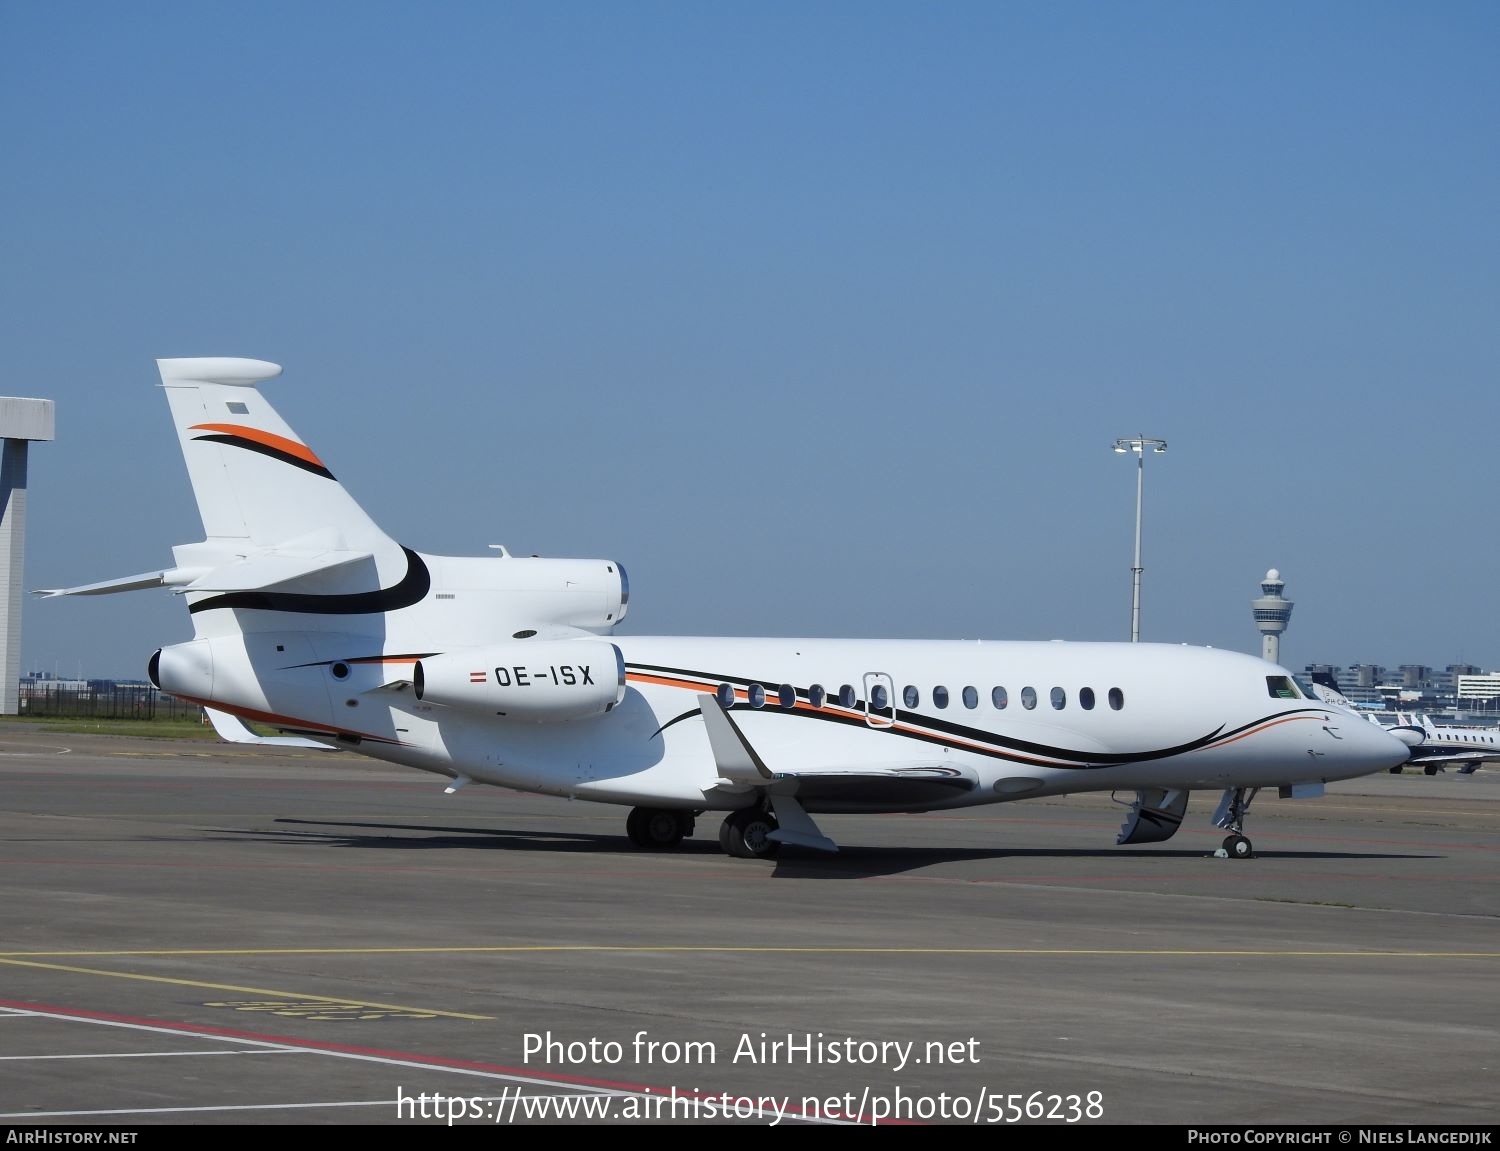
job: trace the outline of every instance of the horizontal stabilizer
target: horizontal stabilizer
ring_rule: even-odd
[[[299,554],[282,550],[270,550],[244,556],[208,572],[179,590],[184,591],[222,592],[253,591],[291,583],[304,578],[373,559],[372,553],[364,551],[330,550],[312,554]]]
[[[181,588],[208,573],[203,568],[189,569],[175,568],[150,572],[67,588],[35,589],[33,594],[44,597],[99,595],[164,586]]]
[[[178,550],[192,553],[192,558],[208,561],[197,565],[154,571],[68,588],[36,589],[33,594],[43,597],[98,595],[167,586],[177,593],[254,591],[283,585],[373,559],[371,552],[333,549],[272,548],[235,556],[227,562],[216,562],[211,556],[212,549],[204,544]]]

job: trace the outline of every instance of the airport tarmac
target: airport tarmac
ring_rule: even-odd
[[[643,854],[624,837],[625,809],[536,797],[476,785],[446,796],[443,779],[351,756],[181,741],[50,734],[0,725],[0,841],[5,901],[0,927],[0,1123],[86,1125],[350,1123],[547,1122],[894,1120],[1004,1124],[1491,1124],[1500,1119],[1500,771],[1368,777],[1331,786],[1319,801],[1259,796],[1246,823],[1257,858],[1215,859],[1214,795],[1194,794],[1182,831],[1165,845],[1113,846],[1124,811],[1103,795],[1028,801],[949,814],[825,818],[842,853],[746,862],[721,855],[711,813],[679,851]]]

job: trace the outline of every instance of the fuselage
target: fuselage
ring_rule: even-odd
[[[411,666],[423,654],[347,633],[232,632],[178,647],[212,646],[177,664],[212,668],[197,690],[179,681],[167,689],[253,719],[356,746],[364,754],[426,770],[525,790],[630,804],[730,810],[752,801],[743,789],[720,783],[700,713],[702,695],[718,695],[772,773],[944,770],[965,783],[883,792],[879,786],[801,790],[808,811],[926,810],[1085,790],[1258,787],[1329,781],[1383,770],[1403,760],[1407,750],[1391,736],[1304,693],[1285,669],[1241,653],[1173,645],[1112,643],[634,637],[609,637],[623,658],[625,684],[620,702],[598,716],[552,723],[418,700],[410,689]],[[476,648],[474,678],[515,674],[487,664]]]

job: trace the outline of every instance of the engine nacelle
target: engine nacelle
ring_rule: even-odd
[[[213,698],[214,678],[214,663],[212,647],[208,641],[199,639],[162,648],[153,654],[148,663],[148,675],[153,685],[166,694],[202,700]]]
[[[525,640],[436,655],[418,660],[413,671],[414,694],[421,701],[534,722],[562,722],[605,714],[624,699],[626,684],[624,657],[616,646],[603,640]]]
[[[560,627],[600,633],[610,631],[621,622],[628,610],[629,586],[624,567],[612,561],[519,557],[506,554],[499,557],[426,557],[431,574],[433,626],[441,630],[447,621],[466,630],[452,634],[485,634],[504,636],[522,628]],[[440,646],[451,647],[455,641],[438,641]]]

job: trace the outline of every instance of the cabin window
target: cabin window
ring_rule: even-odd
[[[808,699],[810,704],[813,708],[820,709],[823,707],[826,699],[826,692],[823,686],[817,683],[810,685],[808,692]]]
[[[1027,686],[1022,688],[1021,697],[1021,701],[1024,708],[1028,710],[1036,708],[1037,696],[1035,689],[1031,686]]]
[[[996,686],[992,688],[991,697],[993,707],[997,710],[1004,710],[1008,705],[1008,694],[1006,690],[1003,686]]]
[[[932,695],[934,706],[940,709],[946,709],[949,702],[949,696],[948,689],[944,686],[939,685],[933,688]]]
[[[975,709],[978,705],[978,693],[976,688],[972,686],[964,686],[962,694],[963,703],[966,709]]]
[[[778,701],[780,706],[784,709],[790,709],[794,707],[796,702],[796,691],[794,686],[787,684],[782,684],[778,690]]]
[[[1122,710],[1124,701],[1123,692],[1117,687],[1109,689],[1108,700],[1110,708],[1117,711]]]
[[[890,706],[889,694],[884,684],[876,684],[871,688],[870,699],[870,705],[873,710],[880,712],[884,711]]]
[[[1052,707],[1056,710],[1063,710],[1066,705],[1066,693],[1064,689],[1059,686],[1054,686],[1050,692],[1050,702]]]
[[[857,699],[854,687],[848,684],[845,684],[840,687],[837,698],[839,706],[848,709],[854,709]]]
[[[918,689],[912,685],[906,685],[903,690],[903,700],[904,706],[908,709],[914,709],[918,707],[920,703],[920,694]]]
[[[1095,705],[1095,694],[1092,688],[1088,687],[1084,687],[1079,690],[1079,704],[1085,710],[1092,710]]]
[[[765,690],[763,685],[757,683],[749,685],[748,692],[749,703],[752,708],[762,708],[765,703]]]
[[[735,692],[733,686],[726,682],[721,682],[716,690],[716,697],[718,701],[723,707],[728,708],[732,707],[735,701]]]

